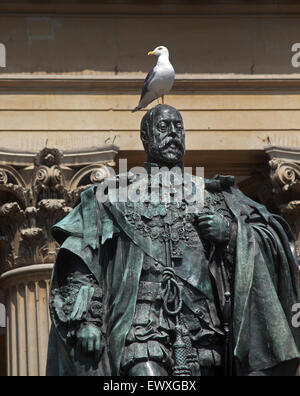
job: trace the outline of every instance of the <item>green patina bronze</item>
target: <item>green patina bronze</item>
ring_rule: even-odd
[[[158,167],[183,167],[182,161],[185,151],[183,122],[180,113],[170,106],[160,105],[147,112],[141,123],[141,136],[147,155],[146,178],[135,175],[120,175],[105,181],[117,184],[125,177],[128,187],[128,198],[127,202],[101,201],[102,186],[93,186],[82,193],[81,202],[73,211],[53,228],[53,236],[61,245],[51,279],[50,310],[53,323],[50,336],[47,369],[47,375],[166,375],[181,376],[198,375],[293,375],[299,359],[299,329],[292,326],[292,306],[300,301],[298,283],[298,266],[293,239],[288,226],[283,219],[268,212],[265,207],[251,200],[234,187],[234,179],[230,176],[217,176],[213,179],[205,179],[204,204],[172,200],[166,204],[160,197],[157,201],[132,202],[129,197],[137,190],[151,185],[152,171]],[[203,179],[191,175],[194,195],[203,185]]]

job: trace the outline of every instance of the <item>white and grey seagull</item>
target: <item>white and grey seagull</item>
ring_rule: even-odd
[[[173,67],[169,60],[169,52],[167,48],[163,46],[159,46],[152,51],[148,52],[148,55],[153,55],[157,57],[157,62],[155,66],[148,74],[144,82],[141,95],[140,100],[138,105],[132,112],[139,110],[146,107],[153,101],[161,97],[162,99],[162,103],[164,103],[164,95],[168,93],[171,89],[173,85],[175,77],[175,72]]]

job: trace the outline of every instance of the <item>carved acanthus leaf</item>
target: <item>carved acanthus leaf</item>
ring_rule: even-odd
[[[65,200],[61,199],[42,199],[38,204],[38,213],[44,212],[48,215],[47,216],[51,215],[51,213],[64,212],[64,208],[66,207],[66,203]]]
[[[16,202],[9,202],[11,203],[6,203],[1,206],[0,209],[0,216],[5,217],[14,217],[23,213],[18,203]]]
[[[18,185],[11,183],[5,184],[1,184],[0,182],[0,191],[6,192],[15,197],[18,201],[22,203],[22,205],[27,206],[31,199],[31,191],[28,189]]]
[[[21,230],[21,233],[23,240],[31,243],[35,242],[40,239],[43,235],[43,231],[41,228],[35,227],[31,227],[33,228],[29,228]]]
[[[284,214],[290,215],[292,214],[299,215],[300,213],[300,200],[293,200],[295,201],[291,201],[286,204],[284,204],[280,205],[280,212]]]

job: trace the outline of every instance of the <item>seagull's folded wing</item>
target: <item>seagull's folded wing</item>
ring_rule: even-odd
[[[148,74],[145,79],[141,94],[140,101],[141,103],[141,101],[146,94],[149,90],[149,86],[155,75],[154,67]]]

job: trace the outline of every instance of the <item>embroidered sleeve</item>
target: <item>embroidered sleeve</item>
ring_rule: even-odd
[[[72,336],[79,327],[84,324],[92,323],[98,327],[102,327],[102,289],[92,274],[87,271],[82,263],[77,262],[66,266],[68,267],[68,273],[61,284],[51,290],[50,301],[50,308],[53,314],[60,325],[68,329],[68,336]]]

